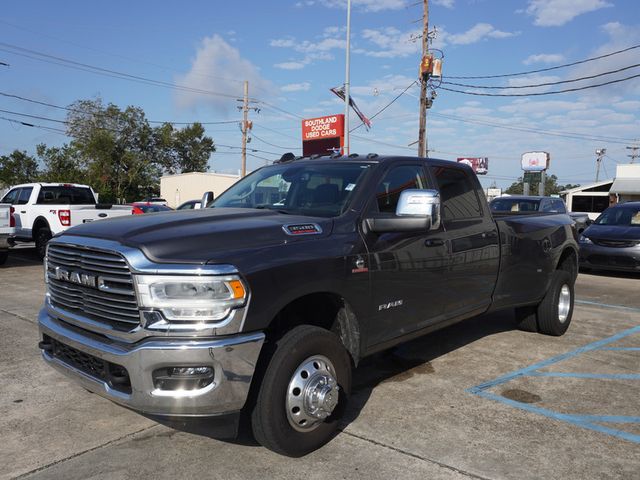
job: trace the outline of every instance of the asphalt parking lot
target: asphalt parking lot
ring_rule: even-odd
[[[0,268],[0,470],[0,478],[62,478],[66,479],[187,478],[313,478],[528,479],[640,478],[640,275],[580,274],[576,288],[577,301],[571,326],[566,336],[555,338],[514,330],[510,312],[475,318],[368,359],[355,371],[353,400],[342,432],[323,448],[302,459],[286,459],[256,445],[246,435],[233,443],[169,429],[93,395],[46,366],[39,358],[36,318],[44,293],[42,267],[30,248],[14,251],[7,264]]]

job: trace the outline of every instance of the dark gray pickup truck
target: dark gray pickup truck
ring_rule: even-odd
[[[201,210],[155,214],[96,222],[70,229],[50,241],[45,262],[47,285],[46,303],[39,315],[42,356],[47,363],[76,379],[87,389],[150,417],[163,420],[213,419],[226,434],[235,434],[240,413],[247,414],[257,441],[274,451],[291,456],[301,456],[325,444],[335,432],[350,394],[352,370],[364,356],[473,316],[502,309],[513,309],[522,328],[562,336],[571,322],[578,254],[569,216],[557,214],[492,217],[479,182],[469,167],[444,160],[369,155],[334,158],[287,158],[251,173]]]

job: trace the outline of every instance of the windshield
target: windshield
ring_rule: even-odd
[[[640,226],[640,206],[635,206],[633,207],[629,206],[627,207],[615,207],[607,209],[598,217],[594,223],[598,225],[634,226]]]
[[[495,212],[527,212],[538,211],[540,203],[540,200],[525,199],[519,199],[502,198],[493,200],[490,204],[491,210]]]
[[[215,200],[209,207],[255,208],[276,210],[282,213],[291,213],[323,217],[333,217],[341,215],[347,209],[357,187],[362,180],[364,172],[370,168],[368,164],[353,163],[337,164],[310,164],[305,162],[304,164],[293,163],[262,168],[241,180]]]

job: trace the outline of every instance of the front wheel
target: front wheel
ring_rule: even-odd
[[[333,437],[345,408],[351,387],[351,360],[341,341],[335,334],[318,327],[304,325],[293,328],[275,343],[275,350],[266,368],[251,418],[253,432],[257,441],[270,450],[292,457],[300,457],[324,445]]]
[[[45,258],[46,252],[46,246],[48,242],[52,237],[51,231],[47,228],[40,228],[36,233],[34,238],[36,246],[36,252],[38,256],[41,260]]]

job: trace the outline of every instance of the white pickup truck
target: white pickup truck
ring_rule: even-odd
[[[114,206],[106,204],[98,204],[96,195],[92,188],[86,185],[54,183],[31,183],[18,185],[10,189],[0,202],[14,206],[15,230],[15,238],[19,241],[35,242],[38,255],[43,258],[45,254],[46,245],[51,237],[73,226],[97,220],[132,214],[132,206]]]
[[[9,204],[4,204],[0,203],[0,265],[3,265],[6,261],[8,256],[9,248],[13,243],[13,239],[15,232],[15,221],[13,215],[13,207]]]

